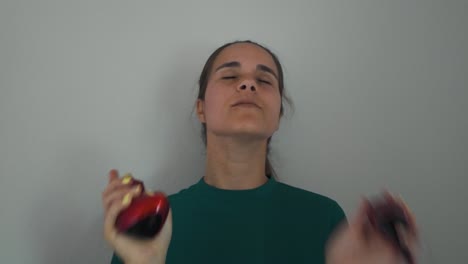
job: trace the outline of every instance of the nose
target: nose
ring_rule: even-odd
[[[253,92],[257,91],[256,90],[255,83],[251,81],[245,80],[242,82],[241,82],[237,89],[239,92],[244,90],[248,90],[248,89]]]

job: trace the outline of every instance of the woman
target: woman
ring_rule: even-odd
[[[329,198],[276,181],[267,156],[271,137],[278,128],[283,111],[284,89],[282,67],[276,56],[266,48],[254,42],[244,41],[226,44],[219,48],[209,57],[201,74],[199,82],[200,89],[196,105],[196,114],[202,124],[204,141],[207,149],[205,175],[197,183],[169,197],[171,208],[167,221],[159,235],[152,241],[137,241],[116,232],[114,225],[117,214],[131,202],[128,198],[139,194],[140,189],[132,189],[123,183],[116,170],[110,170],[109,183],[103,194],[103,205],[105,209],[105,219],[104,236],[115,251],[112,263],[321,263],[335,264],[398,263],[400,257],[389,244],[373,231],[366,229],[365,212],[367,205],[364,201],[355,218],[347,225],[343,211],[337,203]],[[417,235],[412,233],[410,237],[412,242]]]

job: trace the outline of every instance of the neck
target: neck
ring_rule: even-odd
[[[252,189],[263,185],[268,179],[265,174],[265,165],[267,140],[253,140],[249,141],[234,139],[230,137],[219,137],[213,136],[208,139],[207,150],[205,182],[208,184],[221,189],[237,190],[248,189]]]

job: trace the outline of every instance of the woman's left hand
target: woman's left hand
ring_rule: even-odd
[[[398,250],[376,230],[370,225],[367,213],[370,205],[369,200],[363,200],[357,213],[353,219],[348,224],[344,224],[337,229],[329,241],[326,252],[326,264],[396,264],[405,263],[402,253]],[[418,236],[415,224],[414,218],[407,206],[401,199],[392,197],[404,210],[409,219],[410,228],[406,231],[400,234],[412,255],[416,257],[416,251],[418,247]]]

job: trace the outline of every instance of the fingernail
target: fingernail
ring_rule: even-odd
[[[401,197],[401,195],[399,201],[402,206],[409,212],[410,212],[409,206],[408,205],[405,201],[405,199],[404,201]]]
[[[134,192],[138,194],[139,192],[140,194],[141,188],[141,187],[142,186],[138,185],[133,189]]]
[[[398,194],[398,197],[397,197],[400,201],[404,203],[404,199],[401,194]]]
[[[128,173],[124,175],[121,182],[123,183],[121,184],[129,184],[132,180],[132,175],[129,173]]]
[[[127,193],[124,197],[122,201],[122,205],[126,206],[130,204],[131,200],[131,194],[129,193]]]

